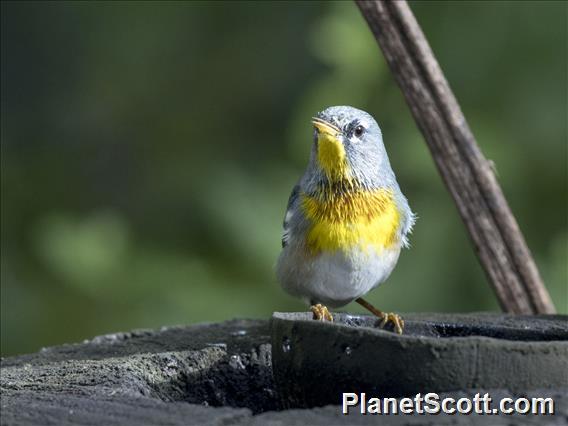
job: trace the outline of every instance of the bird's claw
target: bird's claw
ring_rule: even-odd
[[[313,318],[314,320],[325,321],[333,322],[333,317],[329,311],[327,307],[320,304],[318,304],[311,306],[310,309],[313,314]]]
[[[404,320],[398,314],[392,313],[383,313],[381,319],[379,326],[380,328],[384,328],[389,322],[393,322],[394,330],[397,334],[402,334],[404,327]]]

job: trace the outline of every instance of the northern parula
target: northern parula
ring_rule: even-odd
[[[311,154],[306,171],[292,190],[288,203],[283,226],[282,249],[276,268],[278,280],[286,292],[304,300],[310,305],[315,319],[333,321],[327,306],[334,308],[343,306],[355,300],[382,320],[381,327],[391,321],[397,333],[402,333],[404,322],[398,315],[379,311],[361,297],[387,279],[397,263],[401,249],[408,246],[408,236],[415,222],[415,216],[402,193],[390,164],[379,126],[370,114],[350,106],[333,106],[319,113],[313,119],[314,133]]]

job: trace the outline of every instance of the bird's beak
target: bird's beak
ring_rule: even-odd
[[[321,119],[316,117],[315,116],[312,120],[313,125],[318,131],[320,135],[326,135],[333,138],[337,138],[340,132],[340,129],[336,127],[336,126]]]

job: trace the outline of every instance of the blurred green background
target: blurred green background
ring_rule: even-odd
[[[280,247],[281,224],[289,192],[305,166],[311,145],[310,116],[329,105],[349,104],[369,111],[379,120],[399,183],[419,217],[412,239],[412,249],[404,252],[391,279],[368,297],[372,303],[391,311],[470,311],[499,309],[495,298],[478,263],[462,223],[381,54],[357,8],[350,2],[316,3],[14,2],[1,2],[1,350],[4,356],[120,330],[245,317],[267,318],[274,311],[307,309],[302,303],[282,293],[272,272]],[[567,88],[566,3],[560,2],[426,2],[411,4],[485,154],[495,162],[502,185],[559,311],[567,313]],[[362,312],[359,306],[349,305],[346,310]]]

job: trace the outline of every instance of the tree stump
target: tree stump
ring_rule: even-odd
[[[307,380],[314,372],[306,371],[301,363],[285,377],[282,369],[291,367],[280,360],[284,350],[289,355],[300,349],[297,337],[303,336],[305,349],[316,342],[345,343],[347,338],[353,350],[370,344],[369,333],[379,334],[410,347],[421,343],[411,342],[413,325],[423,321],[437,331],[455,332],[487,320],[483,315],[405,315],[409,335],[400,336],[374,329],[371,317],[352,316],[350,322],[332,324],[313,322],[307,314],[285,314],[285,321],[271,330],[267,320],[236,320],[220,323],[162,328],[158,330],[139,330],[96,337],[82,343],[46,348],[37,353],[1,359],[0,369],[1,423],[5,425],[119,424],[124,425],[160,424],[183,425],[231,424],[235,425],[372,424],[401,425],[422,422],[414,416],[365,416],[354,413],[344,417],[339,406],[314,407],[298,397],[298,393],[329,398],[328,392],[344,374],[339,369],[341,356],[349,356],[344,347],[340,355],[319,345],[321,362],[316,371],[323,371],[321,383]],[[482,390],[496,399],[518,395],[554,398],[556,415],[548,418],[556,424],[568,424],[568,390],[562,386],[567,371],[557,371],[555,381],[544,389],[508,389],[504,386]],[[568,322],[564,316],[525,318],[521,331],[522,337],[551,344],[551,353],[566,351]],[[440,414],[429,420],[437,424],[486,424],[487,416],[454,416]],[[480,390],[460,388],[440,395],[459,397],[473,395]],[[518,417],[524,424],[540,424],[543,417],[527,415]],[[493,425],[511,424],[511,416],[490,416]],[[509,317],[492,316],[490,321],[498,321],[493,331],[505,327]],[[549,364],[542,374],[552,380],[555,366]],[[282,340],[283,324],[288,327],[289,349]],[[365,378],[355,376],[352,383],[357,387],[360,378],[361,391],[365,385]],[[439,339],[470,339],[466,337],[440,337]],[[338,403],[341,396],[332,393],[331,398]],[[381,356],[375,356],[376,366],[380,368]],[[483,337],[498,342],[502,340],[494,337]],[[276,361],[273,379],[273,353]],[[304,380],[298,380],[298,374],[304,374]],[[385,348],[375,347],[378,354]],[[338,313],[337,318],[349,318]],[[402,382],[408,379],[392,377]],[[271,340],[279,346],[272,348]],[[309,329],[310,335],[302,334]]]

